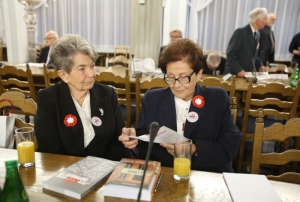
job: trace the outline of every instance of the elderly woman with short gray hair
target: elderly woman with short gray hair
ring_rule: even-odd
[[[117,96],[113,88],[98,83],[94,83],[95,71],[95,62],[97,57],[97,53],[93,47],[88,41],[77,35],[68,34],[60,38],[54,43],[50,54],[51,59],[58,74],[62,81],[48,88],[41,90],[37,96],[37,101],[38,109],[35,118],[35,129],[38,145],[38,151],[42,152],[53,153],[77,156],[95,156],[113,160],[120,160],[125,154],[124,146],[118,141],[118,137],[124,126],[120,108],[117,100]]]

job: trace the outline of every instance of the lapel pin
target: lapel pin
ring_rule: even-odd
[[[104,111],[101,107],[99,110],[101,114],[102,117],[104,115]]]
[[[192,100],[193,105],[198,108],[202,108],[204,106],[205,102],[205,101],[203,97],[199,95],[195,96],[194,96]]]
[[[68,127],[75,126],[77,122],[77,120],[76,116],[72,115],[73,114],[69,114],[65,116],[64,120],[64,124]]]

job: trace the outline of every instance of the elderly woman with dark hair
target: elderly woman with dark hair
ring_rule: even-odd
[[[124,125],[116,94],[113,88],[98,83],[94,83],[95,71],[95,61],[97,57],[97,53],[88,41],[77,35],[73,35],[69,34],[62,37],[54,43],[51,52],[51,59],[58,74],[62,81],[51,87],[41,90],[37,96],[37,101],[38,109],[35,118],[35,129],[38,145],[38,151],[43,152],[80,156],[95,156],[113,160],[119,160],[124,157],[125,149],[121,142],[118,139]]]
[[[142,109],[140,113],[136,129],[130,128],[124,128],[118,139],[135,155],[140,158],[144,158],[147,150],[148,144],[144,142],[133,139],[129,139],[127,135],[141,135],[149,133],[149,124],[154,121],[158,122],[161,126],[165,126],[192,140],[192,158],[191,169],[215,172],[234,172],[230,163],[237,155],[241,134],[238,128],[233,122],[233,117],[231,113],[229,96],[225,90],[218,88],[202,86],[197,83],[201,76],[203,69],[204,59],[202,50],[197,44],[188,39],[178,39],[164,49],[159,60],[159,66],[165,75],[164,79],[169,84],[169,88],[151,90],[147,91],[142,101]],[[163,166],[173,167],[174,144],[158,144],[154,143],[150,158],[161,162]]]

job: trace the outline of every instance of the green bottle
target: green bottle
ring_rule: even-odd
[[[299,77],[299,69],[297,65],[294,69],[290,79],[290,85],[292,88],[296,88],[298,83]]]
[[[15,160],[5,161],[6,169],[6,179],[4,184],[3,189],[0,195],[0,202],[29,202],[29,199],[27,194],[20,177],[18,170],[18,162]]]

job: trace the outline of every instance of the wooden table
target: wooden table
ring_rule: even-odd
[[[167,201],[176,201],[180,202],[185,201],[218,201],[223,202],[232,201],[222,175],[223,174],[198,171],[192,171],[190,180],[181,182],[179,182],[173,179],[173,169],[164,167],[161,169],[164,173],[162,180],[157,192],[154,195],[152,201],[162,202]],[[19,167],[19,172],[28,194],[31,202],[39,201],[45,201],[49,202],[56,201],[77,201],[79,200],[57,193],[42,188],[42,183],[57,173],[61,171],[73,163],[81,159],[81,157],[68,156],[36,152],[36,165],[28,168]],[[270,181],[283,201],[295,202],[300,200],[300,185],[273,181]],[[106,201],[110,202],[133,201],[131,200],[108,197],[103,197],[103,184],[102,183],[80,201]],[[0,184],[3,186],[6,174],[4,161],[11,159],[17,159],[17,151],[12,149],[6,149],[0,148]]]

